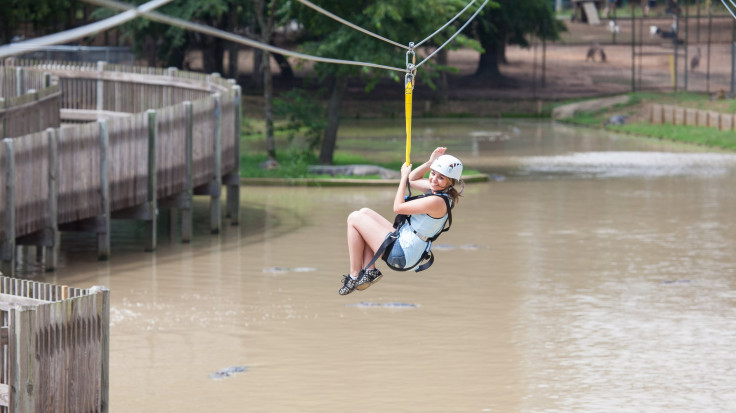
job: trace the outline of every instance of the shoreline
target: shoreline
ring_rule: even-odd
[[[371,186],[375,187],[384,186],[398,186],[399,179],[350,179],[328,178],[256,178],[240,177],[240,186],[321,186],[328,187],[351,186]],[[474,174],[463,178],[465,184],[486,182],[490,181],[489,175],[484,174]]]

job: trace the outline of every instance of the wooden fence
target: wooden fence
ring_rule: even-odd
[[[146,222],[146,250],[155,250],[157,217],[159,209],[171,209],[182,212],[182,241],[191,240],[191,208],[193,195],[210,196],[211,229],[214,234],[221,229],[221,187],[225,184],[228,190],[227,214],[233,224],[238,224],[239,206],[239,151],[241,94],[239,86],[216,75],[191,74],[171,69],[137,73],[143,69],[109,65],[69,65],[29,62],[22,73],[42,71],[45,76],[58,77],[62,95],[62,119],[81,121],[92,118],[96,121],[45,129],[35,133],[3,140],[0,149],[0,261],[7,276],[13,274],[16,245],[33,245],[42,249],[47,270],[55,267],[60,231],[82,230],[97,233],[98,253],[102,260],[110,254],[110,219],[138,219]]]
[[[23,68],[7,67],[0,67],[0,138],[21,136],[43,130],[47,128],[60,126],[61,101],[61,90],[56,79],[52,78],[50,74],[45,73],[41,76],[28,76]]]
[[[103,287],[80,289],[16,279],[0,276],[0,317],[2,322],[0,340],[0,413],[48,412],[87,412],[94,413],[109,412],[109,290]]]
[[[670,105],[654,104],[649,104],[649,121],[654,124],[669,123],[675,125],[683,125],[708,127],[720,130],[736,130],[736,125],[735,113],[725,113],[708,110],[701,110]]]

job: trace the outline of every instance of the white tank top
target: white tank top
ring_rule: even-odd
[[[434,218],[426,214],[418,214],[410,216],[410,225],[404,224],[400,229],[398,241],[401,246],[405,256],[407,266],[415,264],[420,258],[423,252],[428,248],[430,243],[417,236],[414,231],[427,238],[433,237],[439,233],[443,229],[448,218],[448,212],[442,218]]]

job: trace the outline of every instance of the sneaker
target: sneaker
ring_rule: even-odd
[[[357,279],[356,289],[361,290],[361,291],[366,289],[380,280],[383,274],[377,269],[370,269],[364,271],[362,275]]]
[[[361,275],[359,275],[358,279],[354,279],[348,275],[345,275],[343,281],[343,287],[339,289],[339,294],[341,295],[345,295],[349,294],[355,290],[358,281],[361,277]]]

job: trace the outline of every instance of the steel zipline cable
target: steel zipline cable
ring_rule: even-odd
[[[156,12],[140,12],[141,15],[150,20],[217,37],[234,42],[275,53],[316,62],[362,66],[402,72],[406,69],[365,62],[353,61],[314,56],[283,49],[260,42],[238,35],[204,25],[190,22],[178,18],[172,17]],[[134,9],[134,6],[123,3],[113,0],[83,0],[84,2],[96,5],[124,11]]]
[[[721,0],[724,6],[732,16],[736,19],[736,14],[734,14],[734,11],[728,5],[725,0]],[[729,0],[729,2],[734,6],[732,7],[736,8],[736,4],[733,0]]]
[[[398,43],[398,42],[388,39],[352,23],[316,5],[308,0],[296,0],[300,3],[315,10],[320,13],[356,30],[364,33],[398,47],[408,50],[412,50],[412,47]],[[471,0],[461,11],[436,31],[423,40],[413,46],[413,48],[417,48],[443,30],[465,12],[468,8],[474,4],[477,0]]]
[[[414,53],[414,50],[443,30],[458,18],[477,1],[472,0],[458,13],[441,27],[423,40],[416,44],[411,43],[407,46],[381,36],[354,24],[314,4],[308,0],[296,0],[300,3],[315,10],[320,13],[354,29],[379,39],[396,46],[406,49],[411,53]],[[406,71],[409,73],[420,66],[450,42],[472,21],[488,2],[488,0],[485,0],[484,2],[456,33],[418,64],[412,66],[411,70],[408,66]]]
[[[6,45],[0,46],[0,58],[2,58],[30,52],[52,45],[70,42],[117,26],[138,17],[142,14],[162,6],[173,0],[153,0],[137,7],[132,7],[126,11],[115,16],[73,29],[41,37],[31,39]]]
[[[428,60],[432,57],[449,43],[460,33],[461,33],[468,24],[474,20],[474,19],[488,2],[490,0],[485,0],[483,4],[476,11],[460,28],[457,32],[456,32],[444,43],[440,46],[423,60],[414,67],[415,69],[419,67]]]
[[[486,0],[467,22],[447,41],[417,65],[405,68],[401,68],[373,63],[320,57],[292,51],[273,46],[208,26],[161,14],[153,10],[168,3],[173,0],[153,0],[138,7],[128,4],[113,0],[83,0],[84,2],[124,12],[120,14],[85,26],[50,35],[2,46],[0,46],[0,58],[34,51],[50,45],[64,43],[91,35],[114,27],[139,17],[144,17],[150,20],[217,37],[237,43],[275,53],[300,59],[324,63],[360,66],[408,73],[412,74],[420,66],[456,37],[475,17],[488,1]],[[391,44],[408,50],[413,54],[413,49],[425,42],[445,28],[455,20],[477,0],[473,0],[454,17],[439,29],[416,45],[406,46],[380,36],[347,21],[305,0],[296,0],[310,7],[355,29],[385,41]]]
[[[341,23],[353,29],[364,33],[388,43],[393,45],[399,47],[409,50],[410,48],[407,46],[381,36],[365,29],[337,16],[334,14],[314,4],[307,0],[296,0],[300,3],[315,10],[316,11]]]

